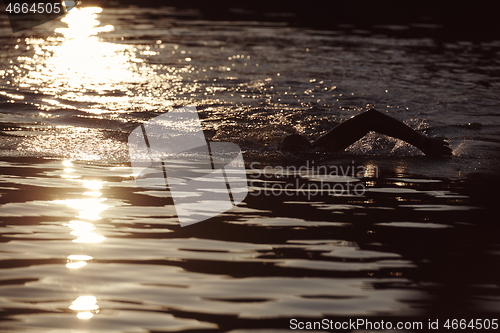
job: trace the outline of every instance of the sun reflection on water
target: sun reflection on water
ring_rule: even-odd
[[[93,244],[102,242],[107,238],[95,232],[96,228],[95,221],[101,219],[99,215],[100,212],[110,207],[102,202],[108,200],[105,198],[101,198],[101,190],[105,182],[98,179],[82,179],[77,175],[71,178],[66,177],[71,173],[76,173],[75,166],[71,160],[64,160],[62,163],[62,172],[61,177],[67,179],[71,182],[76,182],[81,183],[83,188],[90,191],[82,193],[85,196],[92,196],[92,198],[74,199],[58,200],[54,203],[62,204],[78,210],[77,219],[61,224],[71,229],[70,234],[76,237],[73,241],[75,243],[82,243]],[[68,308],[76,312],[77,318],[84,320],[92,319],[99,311],[99,307],[97,304],[97,297],[88,295],[90,296],[79,296]],[[89,264],[94,259],[91,255],[82,254],[80,249],[79,254],[72,254],[67,256],[66,268],[73,270],[81,269]]]
[[[92,318],[94,314],[98,312],[99,308],[97,304],[97,300],[95,296],[81,296],[76,299],[69,308],[74,311],[78,311],[77,316],[80,319],[88,319]]]
[[[56,200],[55,203],[59,204],[63,204],[78,211],[77,219],[62,224],[71,229],[70,234],[76,237],[72,242],[79,243],[99,243],[105,240],[106,237],[95,232],[96,227],[93,222],[101,219],[100,212],[109,208],[110,206],[103,203],[108,199],[102,197],[101,190],[105,182],[100,180],[87,180],[77,179],[81,177],[76,175],[72,178],[67,177],[69,173],[74,173],[73,163],[69,160],[62,161],[63,171],[61,177],[76,182],[80,182],[85,189],[92,190],[82,193],[86,196],[91,196],[91,198]],[[86,261],[79,260],[77,263],[71,262],[68,268],[78,268],[86,265]]]
[[[100,211],[107,209],[109,206],[102,203],[104,201],[106,201],[106,198],[91,198],[87,199],[74,199],[58,200],[57,203],[63,203],[70,207],[78,210],[79,212],[78,218],[82,219],[93,220],[97,220],[101,219],[100,214],[99,216]]]
[[[89,261],[93,259],[93,257],[86,255],[68,255],[67,260],[66,267],[72,269],[77,269],[86,266],[88,262]]]
[[[88,91],[102,92],[108,90],[114,90],[124,88],[118,84],[136,81],[141,77],[140,69],[143,60],[135,57],[135,49],[129,45],[104,42],[97,36],[101,33],[113,31],[114,27],[110,25],[101,26],[97,16],[103,11],[101,7],[85,7],[81,8],[75,8],[62,18],[62,22],[66,23],[68,27],[56,29],[57,37],[49,37],[46,42],[33,38],[27,39],[27,43],[33,48],[35,53],[33,57],[19,57],[26,69],[31,69],[21,82],[23,86],[41,85],[41,90],[46,93],[61,93],[61,87],[64,87],[64,93],[71,91],[77,91],[81,93]],[[42,83],[52,83],[42,85]]]

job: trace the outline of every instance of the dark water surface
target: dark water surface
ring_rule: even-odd
[[[500,235],[497,215],[499,148],[500,41],[435,43],[431,38],[405,39],[386,34],[363,31],[348,33],[311,30],[273,23],[186,20],[172,8],[99,9],[85,8],[72,10],[64,19],[13,35],[6,21],[0,24],[0,261],[0,332],[152,332],[185,331],[279,332],[288,330],[291,317],[304,320],[364,318],[405,321],[439,318],[497,318],[500,311]],[[250,193],[241,205],[211,220],[180,228],[169,192],[143,189],[135,184],[128,158],[127,135],[141,123],[168,110],[195,104],[210,139],[238,143],[244,152]],[[428,158],[406,143],[372,134],[350,147],[345,154],[310,153],[303,155],[283,155],[275,150],[281,136],[297,132],[314,139],[338,123],[369,107],[375,107],[431,136],[447,136],[454,151],[452,158]],[[360,183],[363,193],[318,191],[322,184],[348,189]],[[354,166],[363,173],[328,177],[324,175]],[[290,192],[271,191],[289,185]]]

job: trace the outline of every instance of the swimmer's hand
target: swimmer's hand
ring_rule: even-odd
[[[443,138],[425,138],[424,141],[421,151],[426,155],[433,156],[451,156],[452,154],[452,150],[449,146],[449,143]]]

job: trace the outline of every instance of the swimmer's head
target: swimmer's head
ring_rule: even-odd
[[[295,151],[293,152],[302,151],[308,151],[312,149],[312,145],[308,139],[300,135],[296,134],[286,136],[284,139],[283,138],[278,147],[278,148],[283,151]]]

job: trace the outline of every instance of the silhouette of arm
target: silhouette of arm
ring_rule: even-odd
[[[417,147],[427,155],[451,155],[452,151],[449,147],[447,142],[439,139],[425,137],[403,123],[391,117],[372,109],[355,116],[341,123],[324,135],[312,143],[313,148],[320,147],[335,151],[341,151],[360,139],[371,131],[386,135],[403,140]]]

